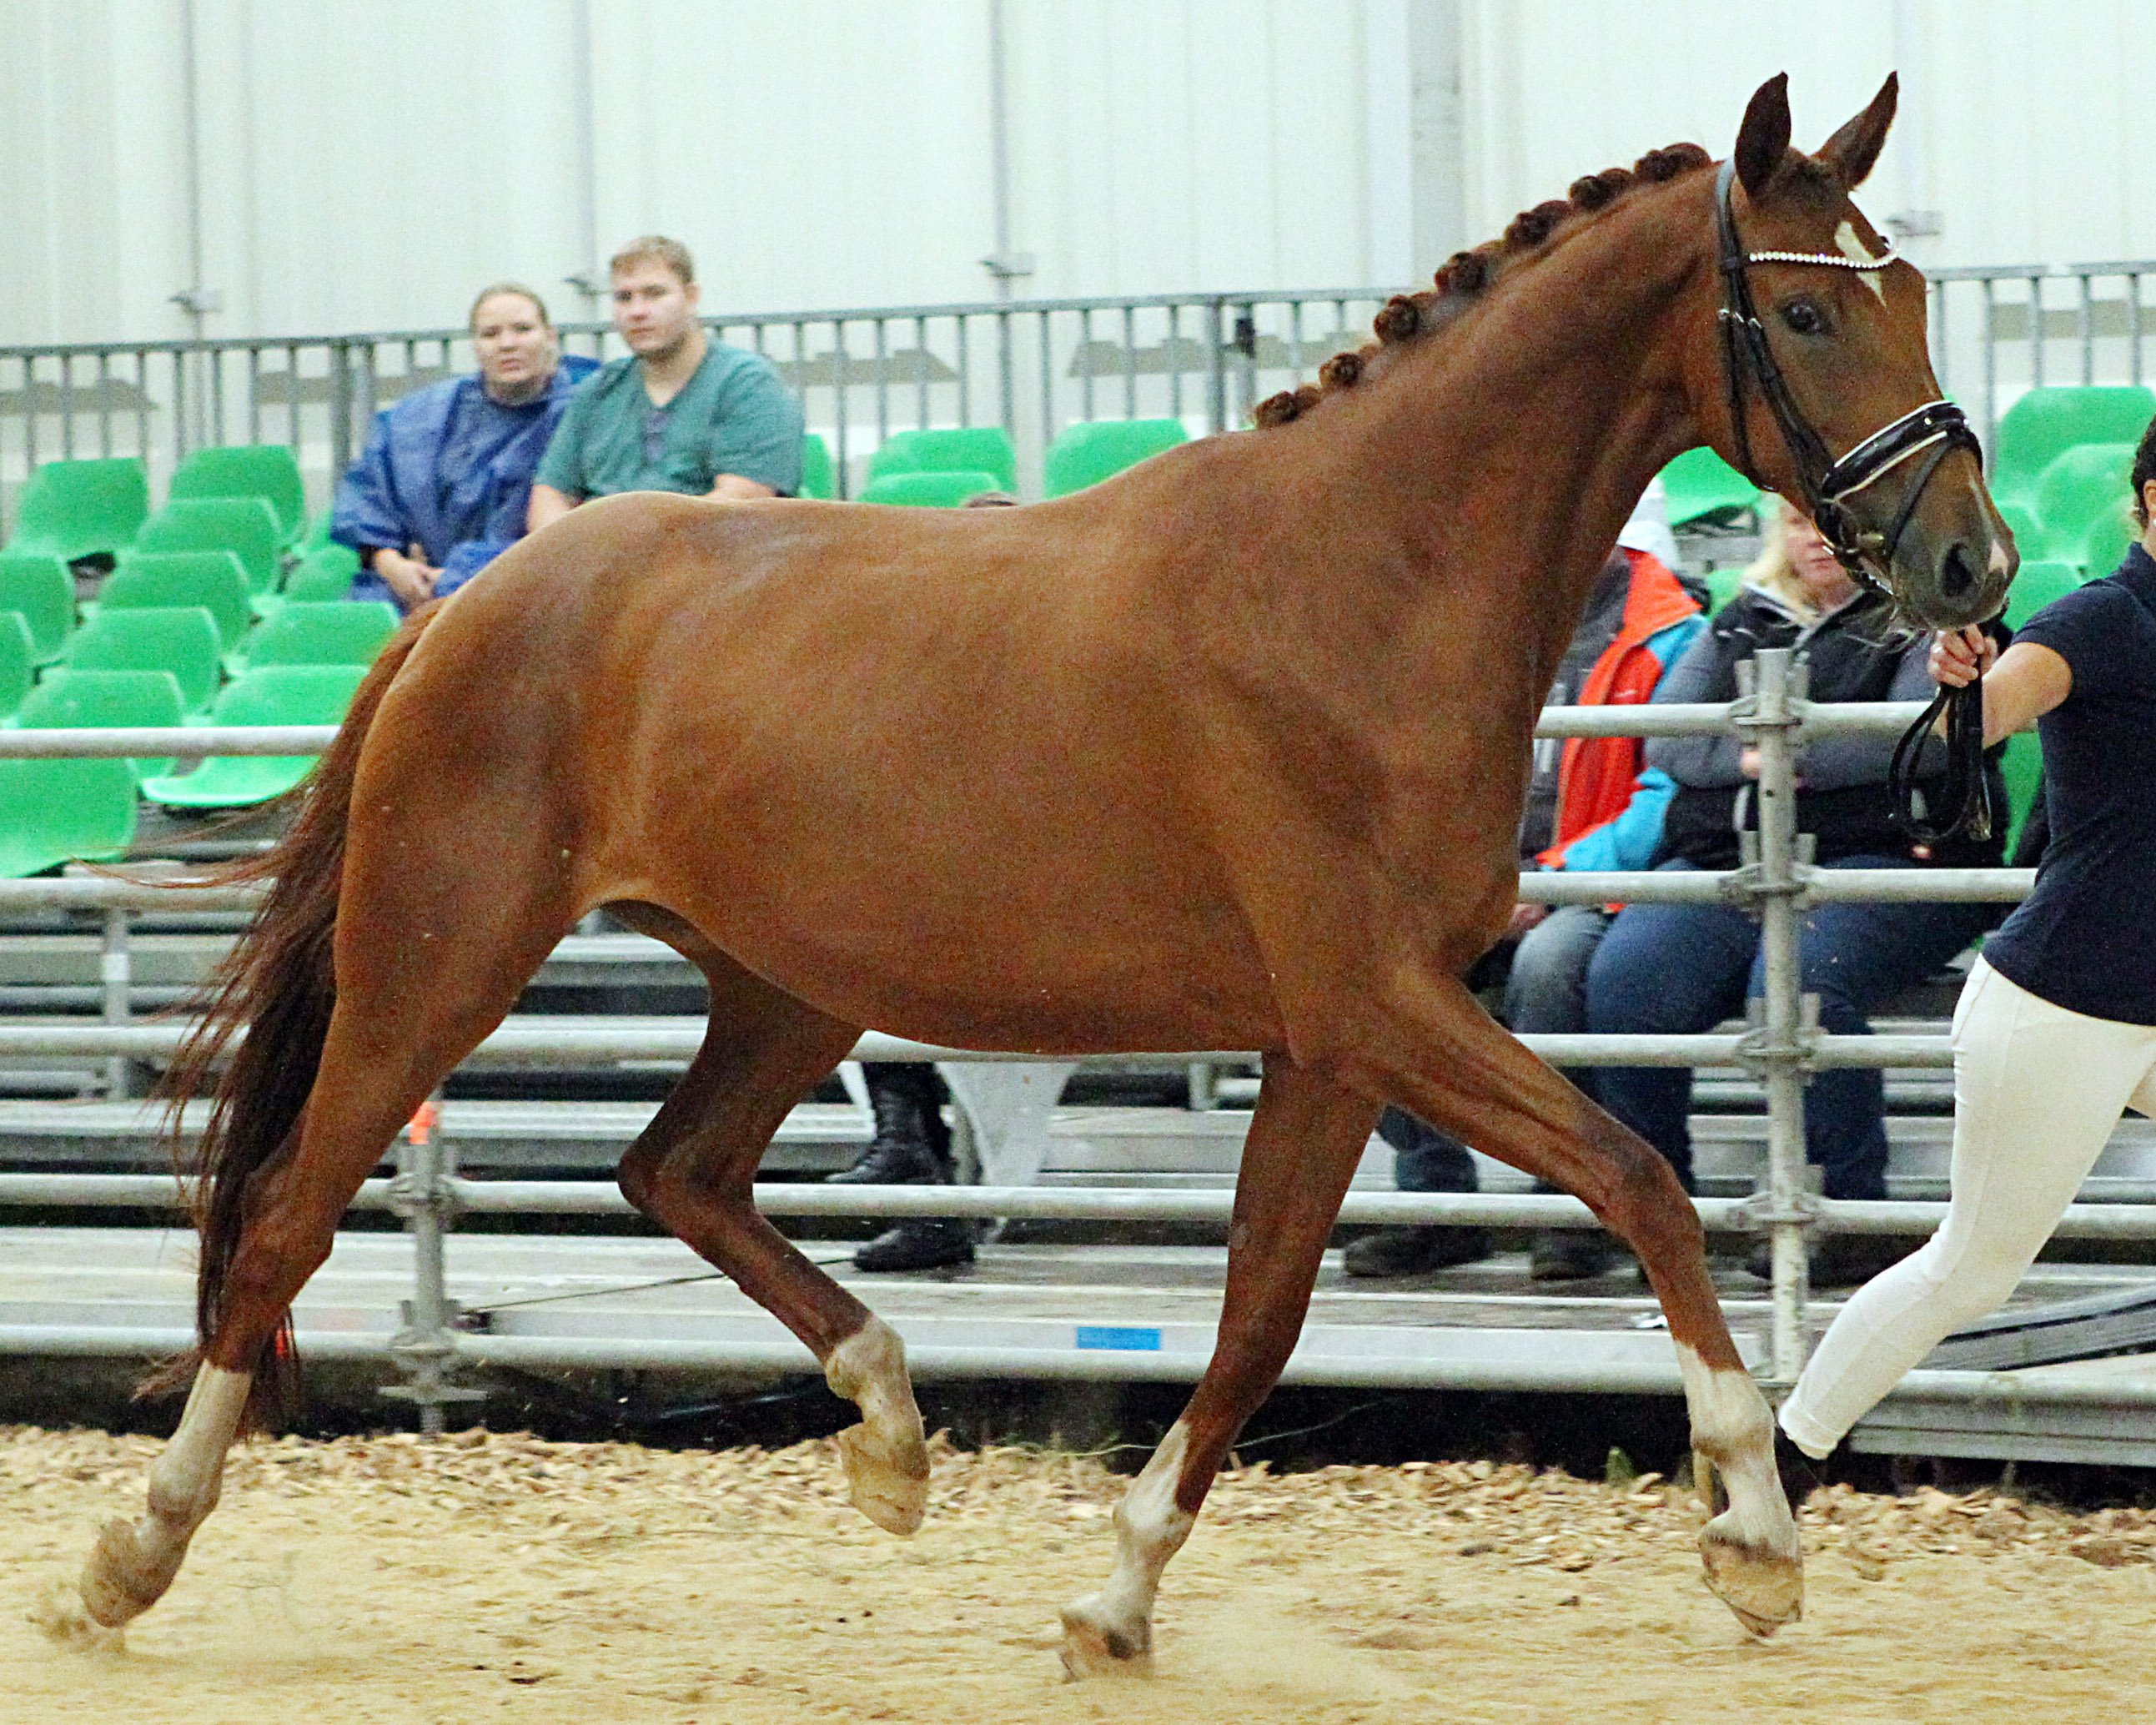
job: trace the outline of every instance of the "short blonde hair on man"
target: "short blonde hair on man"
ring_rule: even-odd
[[[696,280],[692,257],[686,247],[678,241],[662,235],[647,235],[630,241],[609,259],[609,275],[618,275],[634,264],[654,260],[674,274],[684,287],[692,285]]]
[[[487,300],[496,296],[516,295],[528,300],[535,309],[542,326],[551,331],[553,326],[547,306],[539,295],[531,288],[518,282],[505,280],[490,285],[480,291],[471,303],[467,320],[467,330],[476,328],[479,311]]]

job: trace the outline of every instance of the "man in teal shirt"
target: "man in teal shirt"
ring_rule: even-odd
[[[527,528],[534,531],[590,498],[639,490],[664,490],[730,501],[793,494],[799,489],[803,421],[800,407],[763,357],[710,338],[696,320],[700,295],[690,254],[678,242],[655,235],[633,241],[610,260],[613,321],[631,355],[603,366],[573,396],[537,470],[528,509]]]

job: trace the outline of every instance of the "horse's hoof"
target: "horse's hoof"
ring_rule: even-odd
[[[185,1558],[186,1544],[181,1541],[161,1558],[146,1551],[135,1524],[117,1517],[104,1526],[83,1570],[78,1586],[85,1609],[91,1619],[106,1629],[118,1629],[156,1603],[169,1588]]]
[[[1803,1570],[1801,1554],[1790,1555],[1744,1547],[1720,1533],[1712,1523],[1700,1533],[1700,1546],[1707,1588],[1727,1605],[1750,1633],[1763,1639],[1769,1638],[1783,1625],[1802,1619]]]
[[[1061,1660],[1068,1680],[1075,1681],[1115,1673],[1148,1673],[1151,1669],[1150,1626],[1142,1622],[1134,1630],[1109,1623],[1095,1594],[1076,1601],[1060,1613],[1064,1632]]]
[[[911,1535],[920,1528],[925,1517],[930,1467],[926,1445],[918,1436],[892,1438],[878,1435],[865,1423],[840,1432],[835,1439],[848,1478],[850,1502],[879,1527],[901,1535]]]

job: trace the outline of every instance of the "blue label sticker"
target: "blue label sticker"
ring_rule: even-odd
[[[1076,1327],[1075,1344],[1077,1348],[1127,1351],[1162,1351],[1162,1332],[1157,1327],[1080,1325]]]

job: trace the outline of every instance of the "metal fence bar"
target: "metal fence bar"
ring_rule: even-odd
[[[11,911],[124,909],[140,911],[251,910],[269,890],[266,882],[211,887],[180,875],[155,883],[109,875],[54,878],[0,879],[0,916]],[[1810,870],[1803,871],[1802,901],[2011,902],[2026,896],[2033,885],[2034,870]],[[1736,871],[1661,870],[1597,872],[1530,872],[1521,875],[1518,892],[1522,901],[1551,904],[1741,902],[1745,876]]]
[[[937,1217],[1225,1225],[1233,1219],[1234,1193],[1229,1187],[1194,1190],[1021,1187],[833,1186],[814,1182],[762,1182],[752,1189],[758,1209],[770,1216],[828,1219]],[[1342,1226],[1409,1225],[1586,1229],[1600,1225],[1584,1203],[1561,1194],[1350,1192],[1337,1218]],[[473,1178],[444,1173],[439,1177],[442,1203],[449,1214],[615,1216],[637,1214],[612,1180],[562,1181]],[[0,1204],[40,1209],[95,1207],[172,1211],[187,1208],[192,1184],[170,1175],[0,1174]],[[1915,1235],[1935,1230],[1947,1212],[1943,1202],[1821,1200],[1816,1200],[1821,1226],[1835,1233]],[[2156,1239],[2156,1204],[2083,1200],[2071,1206],[2055,1232],[2061,1238],[2116,1242]],[[1756,1233],[1773,1225],[1769,1210],[1755,1199],[1695,1198],[1691,1201],[1704,1230],[1716,1233]],[[349,1208],[357,1211],[402,1214],[413,1199],[408,1173],[364,1181]]]
[[[1745,732],[1758,752],[1758,829],[1744,835],[1761,916],[1763,1039],[1755,1050],[1763,1069],[1768,1126],[1768,1206],[1772,1250],[1772,1373],[1779,1381],[1794,1382],[1804,1363],[1804,1312],[1809,1298],[1804,1191],[1804,1029],[1796,893],[1801,889],[1796,870],[1794,706],[1803,693],[1803,668],[1786,649],[1759,654],[1749,665],[1758,697]]]
[[[338,727],[328,726],[206,726],[195,729],[156,727],[62,728],[0,731],[0,758],[102,758],[148,755],[198,758],[208,756],[272,756],[320,755],[335,738]]]
[[[565,1059],[598,1061],[688,1060],[699,1050],[705,1034],[702,1019],[689,1016],[617,1017],[583,1022],[571,1017],[539,1014],[507,1019],[468,1056],[469,1065],[497,1068],[536,1067]],[[1537,1055],[1557,1065],[1763,1067],[1767,1059],[1753,1037],[1737,1034],[1523,1034],[1517,1039]],[[192,1028],[181,1021],[111,1025],[54,1019],[0,1025],[0,1056],[170,1059]],[[1947,1036],[1910,1035],[1822,1035],[1807,1039],[1799,1064],[1808,1070],[1942,1068],[1953,1063]],[[1042,1060],[1042,1052],[952,1049],[869,1032],[848,1058],[874,1061]],[[1260,1057],[1251,1050],[1127,1050],[1082,1055],[1088,1061],[1144,1062],[1178,1068],[1193,1061],[1247,1063]]]
[[[86,728],[0,732],[0,758],[141,756],[281,755],[320,753],[334,738],[337,726]],[[1743,701],[1728,704],[1682,704],[1618,707],[1552,707],[1543,710],[1535,728],[1536,737],[1649,737],[1692,735],[1725,727],[1748,716],[1750,706]],[[1813,705],[1799,701],[1792,709],[1798,736],[1803,739],[1876,732],[1904,727],[1921,715],[1924,706],[1917,702]]]

